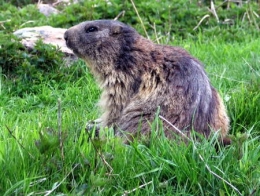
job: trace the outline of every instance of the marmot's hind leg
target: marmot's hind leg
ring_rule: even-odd
[[[132,142],[134,138],[139,138],[140,140],[143,136],[148,137],[151,132],[151,123],[153,122],[154,118],[154,116],[150,115],[137,115],[135,112],[131,112],[122,116],[119,121],[115,127],[115,135],[118,136],[125,138],[125,143],[127,143]]]

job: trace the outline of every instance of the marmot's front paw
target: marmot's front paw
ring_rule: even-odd
[[[93,131],[96,132],[94,133],[95,137],[99,137],[99,132],[101,123],[101,119],[95,119],[97,120],[88,121],[86,124],[85,130],[92,135]]]

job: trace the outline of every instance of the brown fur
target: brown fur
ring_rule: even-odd
[[[132,28],[118,21],[106,20],[98,20],[96,21],[89,21],[81,23],[67,30],[64,36],[68,47],[72,49],[76,55],[85,60],[94,75],[97,79],[100,86],[103,91],[100,101],[100,105],[104,112],[101,118],[101,126],[105,126],[114,127],[118,135],[121,129],[130,133],[135,134],[141,121],[141,133],[146,134],[150,132],[150,127],[149,122],[153,121],[159,105],[160,107],[160,115],[165,118],[184,133],[188,136],[192,129],[208,137],[212,131],[220,131],[221,138],[226,138],[229,128],[229,119],[222,101],[216,90],[212,87],[201,63],[182,48],[155,44],[151,41],[146,39],[140,35]],[[173,127],[164,121],[165,134],[171,138]]]

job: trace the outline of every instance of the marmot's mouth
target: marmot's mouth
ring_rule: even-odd
[[[83,57],[79,52],[78,49],[74,49],[70,48],[73,52],[74,54],[80,58],[84,58]]]
[[[78,49],[74,47],[71,47],[74,45],[67,39],[65,39],[66,43],[66,45],[69,49],[73,51],[73,53],[78,54]]]
[[[71,50],[74,52],[74,49],[72,47],[71,48],[69,43],[67,39],[66,41],[66,46]]]
[[[76,51],[76,49],[72,47],[71,46],[68,40],[66,40],[66,46],[75,53]]]

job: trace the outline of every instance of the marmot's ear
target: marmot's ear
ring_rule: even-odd
[[[112,34],[118,34],[122,32],[122,28],[124,27],[117,25],[116,26],[112,26]]]

